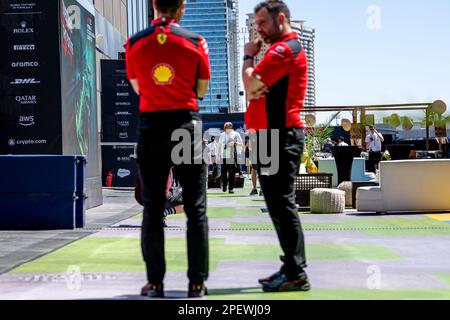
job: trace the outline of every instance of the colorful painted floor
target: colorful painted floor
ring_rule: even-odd
[[[301,214],[307,246],[308,272],[313,288],[309,293],[264,294],[256,282],[258,278],[272,273],[280,267],[279,257],[281,253],[275,233],[261,197],[247,197],[250,190],[246,188],[231,196],[217,191],[210,191],[208,215],[210,219],[210,278],[207,284],[210,290],[209,299],[241,300],[254,299],[450,299],[450,215],[378,215],[362,214],[352,211],[342,215],[321,215]],[[141,286],[145,283],[144,266],[141,256],[139,243],[141,215],[136,210],[136,216],[107,227],[99,227],[97,232],[0,276],[0,299],[142,299],[138,294]],[[187,285],[186,268],[185,215],[169,217],[166,233],[166,255],[168,272],[165,279],[166,293],[169,298],[185,298]],[[133,195],[121,193],[120,197],[129,198]]]

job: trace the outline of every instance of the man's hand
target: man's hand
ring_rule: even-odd
[[[251,92],[250,91],[247,95],[248,100],[258,100],[264,97],[269,91],[267,86],[263,86],[255,91]]]
[[[245,43],[244,52],[245,55],[256,56],[261,50],[263,42],[261,39],[257,39],[259,40],[255,40],[246,44]]]

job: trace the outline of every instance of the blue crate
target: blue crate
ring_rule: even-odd
[[[29,155],[21,156],[0,156],[0,168],[3,173],[0,182],[0,230],[38,230],[83,228],[85,223],[86,175],[86,157],[80,156]]]

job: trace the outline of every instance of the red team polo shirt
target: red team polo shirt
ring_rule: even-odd
[[[259,130],[266,129],[302,128],[303,124],[300,118],[300,110],[303,109],[308,79],[307,70],[307,59],[306,54],[302,47],[299,39],[297,33],[293,32],[282,37],[276,42],[271,45],[263,59],[254,69],[253,76],[257,79],[261,81],[269,87],[269,91],[266,96],[258,100],[252,100],[246,113],[245,118],[247,129]]]
[[[184,109],[198,111],[196,84],[198,79],[205,80],[210,80],[209,50],[206,41],[201,36],[181,28],[173,19],[164,18],[153,21],[149,28],[131,37],[126,44],[126,63],[128,78],[138,80],[140,95],[140,112],[147,112],[177,110]]]

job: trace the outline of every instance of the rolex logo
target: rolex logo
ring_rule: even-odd
[[[13,34],[29,34],[34,33],[34,28],[29,28],[28,25],[27,21],[23,20],[19,22],[20,28],[17,28],[13,29]]]

